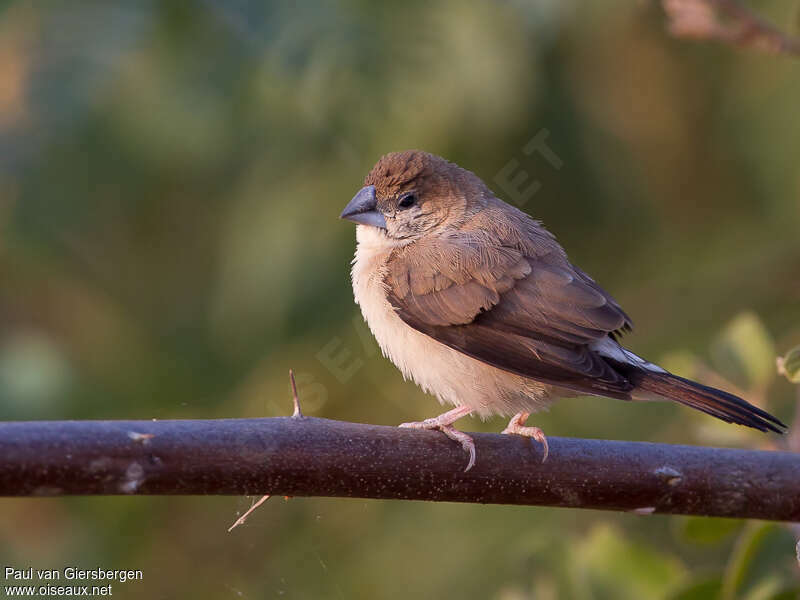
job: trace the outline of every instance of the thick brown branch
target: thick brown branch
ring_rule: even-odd
[[[769,52],[800,56],[800,39],[785,33],[753,12],[737,0],[662,0],[662,4],[669,20],[668,28],[671,34],[680,37],[721,41],[743,47],[750,47]]]
[[[518,436],[475,434],[478,464],[465,474],[466,457],[459,446],[438,433],[341,422],[308,417],[288,418],[176,421],[17,422],[0,424],[0,496],[34,496],[82,494],[206,494],[327,496],[538,505],[663,513],[690,514],[800,521],[800,454],[550,437],[550,458],[542,465],[541,446]]]

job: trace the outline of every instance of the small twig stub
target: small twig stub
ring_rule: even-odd
[[[269,495],[264,495],[256,502],[242,515],[229,527],[228,532],[232,532],[232,530],[241,525],[245,523],[246,519],[260,506],[272,496]]]
[[[300,407],[299,398],[293,369],[289,369],[289,376],[292,393],[293,403],[293,418],[298,418],[303,416]],[[245,523],[246,519],[259,507],[272,496],[268,495],[264,495],[256,502],[240,517],[234,522],[228,530],[229,533],[235,528]]]

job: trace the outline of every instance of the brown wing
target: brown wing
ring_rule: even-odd
[[[631,383],[598,354],[589,348],[589,344],[611,334],[630,328],[630,320],[616,303],[584,273],[570,264],[554,240],[535,248],[506,240],[491,244],[495,237],[483,235],[478,239],[468,236],[419,242],[396,250],[390,259],[385,280],[389,300],[405,323],[444,344],[501,369],[581,392],[630,399]]]

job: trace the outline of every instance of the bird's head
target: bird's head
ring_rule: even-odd
[[[450,229],[456,229],[484,206],[491,193],[477,176],[438,156],[416,150],[386,154],[376,164],[365,178],[364,185],[342,212],[341,217],[362,225],[376,228],[389,238],[396,241],[411,242],[424,236],[444,233]]]

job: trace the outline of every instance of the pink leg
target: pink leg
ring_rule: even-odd
[[[531,426],[524,426],[531,413],[522,412],[515,415],[509,422],[508,426],[503,430],[502,434],[515,434],[530,437],[541,443],[543,447],[543,457],[542,462],[546,461],[549,453],[549,449],[546,437],[540,428]]]
[[[457,407],[434,418],[430,418],[420,422],[403,423],[398,427],[407,428],[433,430],[439,430],[452,440],[460,443],[462,447],[469,455],[469,462],[464,472],[468,471],[475,465],[476,453],[475,446],[472,437],[465,433],[456,429],[451,424],[458,419],[471,414],[472,410],[466,407]]]

